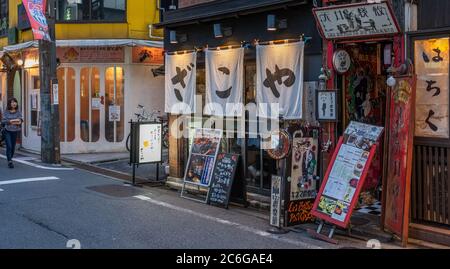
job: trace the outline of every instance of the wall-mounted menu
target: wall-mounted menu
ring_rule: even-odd
[[[230,195],[239,160],[239,155],[235,154],[219,153],[216,159],[216,163],[211,180],[210,188],[208,194],[208,202],[214,204],[219,204],[227,207],[229,202]]]

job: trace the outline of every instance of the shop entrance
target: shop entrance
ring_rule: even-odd
[[[386,92],[387,88],[386,81],[386,70],[390,65],[390,60],[383,57],[385,47],[390,48],[393,43],[360,43],[356,44],[348,44],[338,47],[344,50],[350,55],[351,61],[350,69],[344,74],[338,76],[338,86],[342,95],[341,105],[342,109],[342,123],[340,127],[341,135],[351,121],[356,121],[373,125],[385,127]],[[372,163],[360,196],[356,211],[363,213],[367,213],[377,216],[381,216],[381,212],[383,165],[383,159],[384,139],[381,137],[377,146],[376,154]]]

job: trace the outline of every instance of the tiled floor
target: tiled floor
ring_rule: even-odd
[[[364,206],[360,208],[356,209],[357,212],[370,214],[380,216],[381,214],[381,202],[378,202],[369,206]]]

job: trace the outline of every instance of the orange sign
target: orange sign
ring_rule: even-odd
[[[133,47],[132,50],[132,62],[135,63],[148,64],[163,65],[164,61],[164,52],[162,48],[142,47]]]
[[[57,47],[57,56],[62,63],[124,63],[124,47],[106,46],[97,46],[95,47]]]

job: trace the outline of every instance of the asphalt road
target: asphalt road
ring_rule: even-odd
[[[19,157],[14,169],[7,168],[6,160],[0,156],[0,248],[54,248],[63,249],[69,246],[87,249],[143,248],[148,249],[219,249],[230,248],[235,249],[318,248],[335,248],[336,246],[309,238],[306,234],[292,232],[281,235],[276,235],[266,232],[270,227],[267,220],[250,213],[247,209],[233,208],[227,210],[180,198],[178,193],[164,188],[139,188],[128,186],[121,181],[74,168],[70,170],[50,170],[37,167],[34,161]]]

